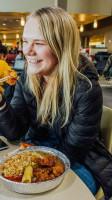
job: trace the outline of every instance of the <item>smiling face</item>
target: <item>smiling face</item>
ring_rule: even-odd
[[[54,70],[58,62],[57,58],[53,53],[49,47],[46,43],[44,38],[40,31],[38,22],[36,17],[33,17],[29,18],[25,26],[23,36],[23,51],[26,58],[28,62],[28,71],[32,74],[38,74],[42,76],[46,79],[48,79],[51,74]]]

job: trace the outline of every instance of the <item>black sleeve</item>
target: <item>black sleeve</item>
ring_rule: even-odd
[[[13,100],[12,98],[11,104],[12,105],[8,104],[7,105],[1,112],[0,110],[0,131],[3,135],[5,137],[10,140],[13,140],[18,139],[25,134],[28,129],[29,125],[28,118],[27,108],[23,93],[21,83],[21,78],[20,76],[18,83],[16,85]]]
[[[77,160],[81,159],[81,155],[83,159],[84,158],[84,154],[91,148],[97,137],[100,131],[100,124],[102,112],[102,92],[100,87],[98,83],[95,81],[93,84],[93,85],[92,89],[87,92],[81,94],[79,99],[77,101],[77,106],[73,109],[74,111],[74,113],[72,121],[69,125],[67,129],[65,138],[63,139],[62,140],[62,145],[60,145],[59,149],[68,156],[70,160]]]

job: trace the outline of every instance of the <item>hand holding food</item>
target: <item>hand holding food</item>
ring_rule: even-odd
[[[2,94],[0,92],[0,110],[2,110],[6,105],[5,99],[3,97],[2,99]]]
[[[2,95],[0,93],[0,103],[2,100]]]
[[[4,90],[2,86],[0,84],[0,95],[4,93]]]

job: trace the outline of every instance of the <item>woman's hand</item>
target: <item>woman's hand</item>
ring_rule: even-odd
[[[6,103],[4,103],[4,105],[0,107],[0,109],[1,111],[4,107],[5,109]],[[2,95],[0,93],[0,103],[2,100]]]
[[[0,103],[2,100],[2,95],[0,93]]]

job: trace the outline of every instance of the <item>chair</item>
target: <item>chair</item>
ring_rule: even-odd
[[[103,112],[101,122],[101,134],[102,140],[106,147],[108,151],[110,151],[112,154],[112,109],[109,108],[105,106],[103,106]],[[97,199],[95,200],[99,200],[103,195],[103,192],[101,188],[100,189],[95,197]]]
[[[101,123],[101,135],[103,142],[108,150],[109,151],[112,153],[112,109],[105,106],[103,106],[103,113]]]
[[[105,60],[100,60],[102,61],[98,61],[96,65],[96,68],[100,76],[101,75],[103,74],[103,71],[105,67],[107,61]]]
[[[7,58],[6,60],[9,66],[11,65],[12,67],[14,65],[14,61],[17,55],[18,54],[9,54],[8,53]]]

